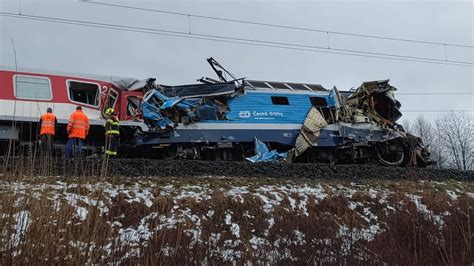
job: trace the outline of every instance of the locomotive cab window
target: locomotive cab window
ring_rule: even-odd
[[[109,90],[105,106],[102,111],[105,116],[106,109],[112,108],[116,109],[116,107],[115,106],[118,100],[118,94],[115,90],[109,89]],[[116,112],[119,110],[115,110]]]
[[[287,97],[276,96],[272,96],[271,99],[273,104],[278,105],[289,105],[289,102]]]
[[[68,88],[68,93],[71,101],[76,102],[82,104],[89,105],[94,107],[98,107],[100,103],[100,89],[98,84],[94,83],[83,82],[77,81],[71,81],[67,80]]]
[[[44,77],[28,76],[24,76],[16,75],[14,77],[14,91],[15,97],[20,99],[43,100],[52,100],[52,95],[51,84],[49,79]]]
[[[327,107],[328,105],[326,99],[321,97],[310,97],[311,104],[315,107]]]

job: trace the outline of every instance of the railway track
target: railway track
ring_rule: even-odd
[[[106,177],[146,177],[150,176],[173,177],[196,177],[215,176],[257,178],[297,178],[320,179],[345,179],[349,180],[368,179],[399,179],[422,180],[442,180],[451,179],[467,181],[474,181],[474,171],[462,171],[450,169],[417,168],[397,167],[384,167],[373,165],[335,165],[316,163],[258,163],[227,161],[170,160],[138,159],[110,159],[106,168]],[[83,159],[69,160],[58,158],[46,160],[39,158],[33,160],[27,157],[16,157],[8,159],[8,166],[5,157],[0,157],[0,164],[5,175],[41,176],[48,175],[54,176],[77,177],[104,176],[104,162],[100,159]]]

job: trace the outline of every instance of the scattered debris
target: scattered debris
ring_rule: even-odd
[[[275,150],[270,151],[266,145],[262,142],[259,139],[255,138],[255,151],[256,155],[245,159],[253,163],[258,162],[264,162],[283,161],[287,157],[287,153],[279,153]]]

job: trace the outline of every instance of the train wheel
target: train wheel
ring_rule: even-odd
[[[399,166],[404,162],[405,158],[405,154],[403,146],[400,143],[396,142],[389,142],[385,143],[377,143],[375,146],[376,153],[378,161],[383,165],[388,166]]]

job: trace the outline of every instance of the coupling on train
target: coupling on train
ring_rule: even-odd
[[[104,145],[104,133],[105,111],[113,107],[121,122],[119,155],[133,157],[148,157],[168,159],[244,160],[259,161],[278,160],[293,162],[363,163],[377,162],[387,166],[413,166],[424,167],[433,163],[428,150],[420,138],[407,133],[397,121],[401,116],[400,109],[401,105],[394,97],[395,88],[389,84],[389,80],[363,82],[357,89],[349,91],[330,89],[314,84],[249,80],[236,77],[210,57],[208,62],[217,74],[217,79],[205,77],[199,79],[197,84],[173,86],[161,85],[152,78],[142,80],[79,74],[57,73],[27,69],[9,69],[4,67],[0,71],[0,141],[4,147],[13,142],[23,149],[34,146],[37,141],[39,116],[50,106],[56,114],[59,126],[54,145],[56,150],[61,150],[68,139],[65,128],[70,114],[80,105],[89,118],[91,126],[85,147],[92,153],[100,153]]]

